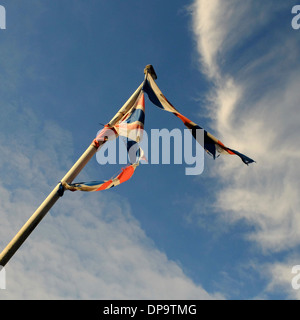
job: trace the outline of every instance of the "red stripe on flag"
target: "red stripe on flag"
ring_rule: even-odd
[[[95,191],[99,191],[104,190],[108,188],[112,182],[112,178],[111,180],[109,180],[102,184],[101,187],[100,187]]]
[[[119,179],[120,183],[122,183],[130,179],[132,176],[135,170],[133,166],[131,165],[129,166],[125,167],[127,168],[122,169],[122,172],[118,175],[117,179]]]

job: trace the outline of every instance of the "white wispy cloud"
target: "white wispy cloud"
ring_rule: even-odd
[[[283,11],[290,12],[291,7],[288,3],[280,4],[269,1],[259,4],[254,1],[240,2],[232,0],[221,1],[217,0],[196,0],[193,7],[193,27],[202,70],[213,83],[213,88],[208,97],[210,102],[209,109],[216,134],[225,144],[254,158],[258,162],[250,167],[243,167],[238,160],[225,157],[214,167],[216,175],[225,182],[216,196],[217,206],[223,213],[223,218],[229,223],[244,222],[254,227],[254,230],[247,234],[248,239],[255,242],[264,252],[276,252],[288,250],[300,244],[300,218],[299,214],[300,172],[298,165],[300,157],[297,147],[300,118],[298,109],[300,96],[298,88],[300,69],[295,52],[299,52],[299,44],[288,19],[275,27],[273,23],[277,14]]]

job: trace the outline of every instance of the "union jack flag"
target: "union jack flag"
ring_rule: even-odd
[[[110,140],[117,138],[119,136],[125,138],[127,149],[131,164],[122,169],[120,173],[115,177],[108,180],[75,183],[69,184],[65,182],[61,182],[64,188],[71,191],[99,191],[109,189],[118,185],[130,179],[132,176],[141,159],[144,159],[144,154],[142,150],[139,146],[139,143],[142,139],[144,127],[145,113],[145,106],[144,93],[142,90],[134,105],[113,128],[106,124],[103,129],[97,136],[93,142],[97,144],[103,144]]]

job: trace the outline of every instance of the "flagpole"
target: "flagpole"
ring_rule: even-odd
[[[15,236],[0,254],[0,266],[4,267],[39,223],[52,207],[61,196],[60,192],[61,184],[60,182],[52,191],[39,207],[32,215]],[[93,156],[97,151],[102,146],[104,142],[99,142],[99,146],[92,143],[62,179],[61,182],[71,183]],[[128,112],[133,105],[143,87],[143,82],[122,107],[111,120],[108,124],[109,127],[113,127],[122,117],[122,116]]]

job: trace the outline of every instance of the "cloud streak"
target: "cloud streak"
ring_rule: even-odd
[[[298,166],[300,155],[297,149],[300,118],[298,110],[300,94],[297,88],[300,80],[299,65],[295,54],[299,49],[299,42],[290,27],[288,18],[275,26],[271,23],[285,10],[290,13],[290,7],[287,3],[279,5],[270,0],[258,5],[254,1],[240,2],[230,0],[224,1],[199,0],[194,2],[193,13],[193,27],[202,70],[214,85],[208,97],[210,103],[208,107],[216,134],[220,139],[233,148],[237,148],[256,160],[257,164],[248,168],[243,167],[233,159],[220,159],[221,163],[214,167],[215,174],[225,182],[216,196],[216,206],[226,221],[231,225],[241,221],[255,228],[245,236],[250,240],[256,243],[263,252],[282,252],[294,248],[300,244],[300,218],[299,214],[300,172]]]

